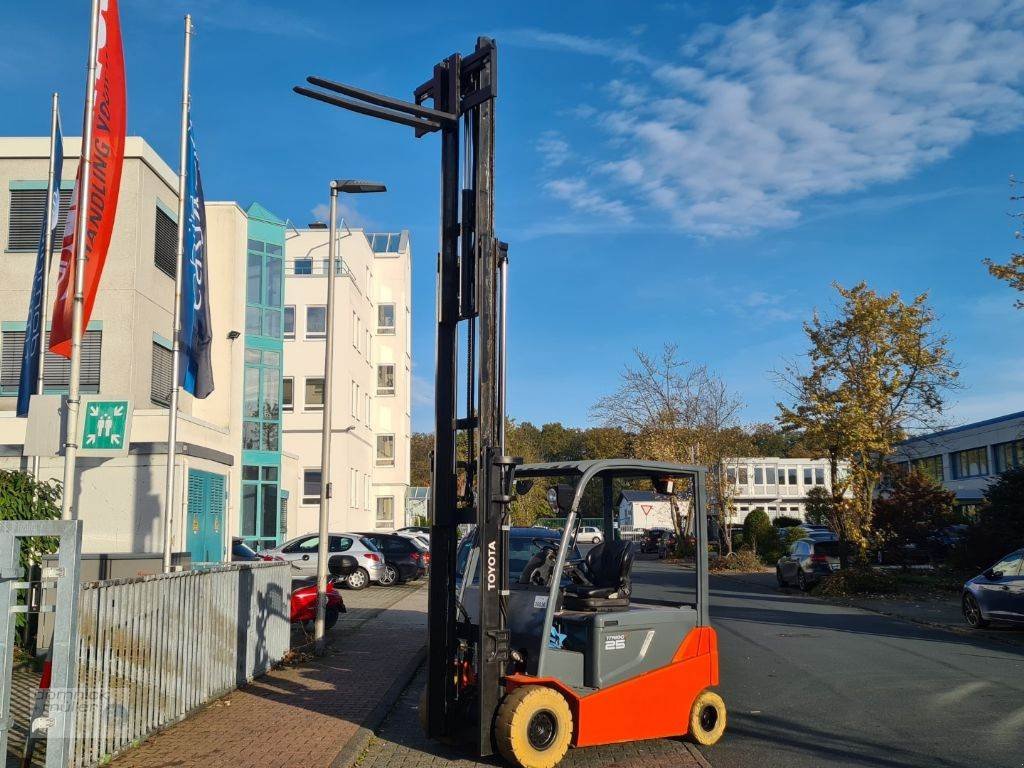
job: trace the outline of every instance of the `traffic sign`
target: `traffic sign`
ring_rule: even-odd
[[[114,400],[93,397],[82,399],[82,430],[79,442],[79,452],[83,455],[109,456],[126,455],[130,437],[130,426],[132,409],[130,400]]]

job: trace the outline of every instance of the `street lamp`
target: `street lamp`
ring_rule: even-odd
[[[315,653],[323,654],[325,643],[326,594],[329,551],[328,545],[329,501],[331,497],[330,467],[331,451],[332,395],[332,374],[334,363],[335,292],[337,232],[337,198],[339,193],[358,194],[386,192],[386,186],[379,183],[355,180],[333,180],[330,185],[329,253],[328,257],[326,313],[325,355],[322,436],[321,487],[319,505],[319,530],[317,576],[317,611],[315,625]]]

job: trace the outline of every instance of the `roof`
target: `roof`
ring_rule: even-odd
[[[599,473],[610,472],[620,476],[679,475],[692,475],[706,473],[706,468],[694,465],[686,465],[630,459],[617,458],[613,459],[587,460],[583,461],[524,464],[516,468],[516,475],[530,477],[565,477],[577,475],[588,479]]]
[[[667,497],[657,494],[652,491],[642,490],[624,490],[620,493],[622,498],[630,502],[656,501],[661,502],[669,502]]]
[[[1021,411],[981,421],[917,436],[909,438],[896,445],[904,445],[920,441],[946,436],[952,434],[977,428],[989,426],[1018,419],[1024,419],[1024,411]]]
[[[248,217],[261,220],[268,223],[278,225],[283,225],[286,223],[267,209],[258,202],[253,202],[246,211]]]

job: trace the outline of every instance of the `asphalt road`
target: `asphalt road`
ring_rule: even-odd
[[[715,768],[818,768],[828,766],[1019,768],[1024,765],[1024,647],[932,629],[861,610],[832,605],[795,592],[777,590],[772,574],[754,577],[712,576],[711,616],[719,637],[721,689],[730,714],[729,727],[720,744],[702,751]],[[634,592],[639,596],[693,599],[693,573],[658,561],[642,560],[633,567]]]

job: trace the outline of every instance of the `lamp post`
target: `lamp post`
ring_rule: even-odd
[[[318,655],[323,653],[325,645],[326,594],[329,552],[328,542],[329,510],[332,487],[330,480],[332,408],[332,373],[334,365],[335,294],[335,282],[337,267],[337,200],[339,193],[358,194],[386,192],[386,186],[380,183],[352,180],[335,180],[330,183],[330,213],[327,282],[323,419],[322,426],[321,488],[319,504],[319,525],[317,579],[317,611],[315,625],[315,651]]]

